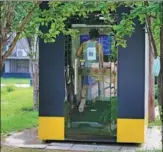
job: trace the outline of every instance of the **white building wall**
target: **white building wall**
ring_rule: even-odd
[[[8,73],[10,72],[10,64],[9,60],[6,60],[5,63],[5,71],[3,72]]]

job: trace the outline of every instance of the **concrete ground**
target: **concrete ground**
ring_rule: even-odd
[[[16,147],[25,148],[39,149],[50,150],[57,150],[76,151],[99,151],[118,152],[135,152],[139,150],[152,151],[150,150],[155,151],[156,149],[161,151],[162,147],[161,140],[162,139],[161,132],[161,128],[159,127],[151,127],[153,128],[148,128],[147,133],[146,140],[145,144],[140,145],[116,144],[93,144],[79,143],[61,142],[43,143],[38,139],[37,134],[37,128],[25,130],[25,131],[17,133],[14,133],[10,135],[6,138],[2,144],[2,146]]]

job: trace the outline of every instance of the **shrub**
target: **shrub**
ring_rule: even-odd
[[[158,99],[158,85],[155,85],[154,92],[155,90],[155,99]]]
[[[11,92],[15,91],[16,87],[13,85],[7,85],[9,86],[5,86],[5,91],[7,92]]]

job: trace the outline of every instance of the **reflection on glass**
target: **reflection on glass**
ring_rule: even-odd
[[[73,86],[74,90],[73,102],[68,101],[71,98],[67,98],[67,102],[65,102],[66,126],[66,137],[76,139],[90,139],[94,140],[95,139],[99,140],[102,139],[107,140],[110,136],[115,136],[116,132],[116,111],[117,103],[116,94],[117,86],[116,88],[117,67],[114,62],[109,61],[111,37],[104,35],[100,36],[97,30],[91,30],[88,37],[87,35],[80,36],[81,45],[80,46],[76,53],[77,57],[75,60],[73,83],[75,85]],[[108,60],[104,62],[104,56],[108,56]]]

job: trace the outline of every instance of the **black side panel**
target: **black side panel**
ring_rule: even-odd
[[[144,91],[145,75],[144,77],[145,71],[145,32],[143,28],[144,27],[139,24],[138,20],[135,20],[136,28],[131,38],[128,39],[128,45],[126,49],[121,48],[119,49],[118,64],[118,118],[134,118],[139,119],[144,118]]]
[[[64,98],[65,94],[64,81],[65,83],[64,76],[64,37],[65,36],[62,35],[58,36],[55,43],[46,43],[41,39],[40,38],[39,47],[40,51],[39,66],[39,83],[40,94],[39,92],[40,103],[39,116],[64,116]]]

